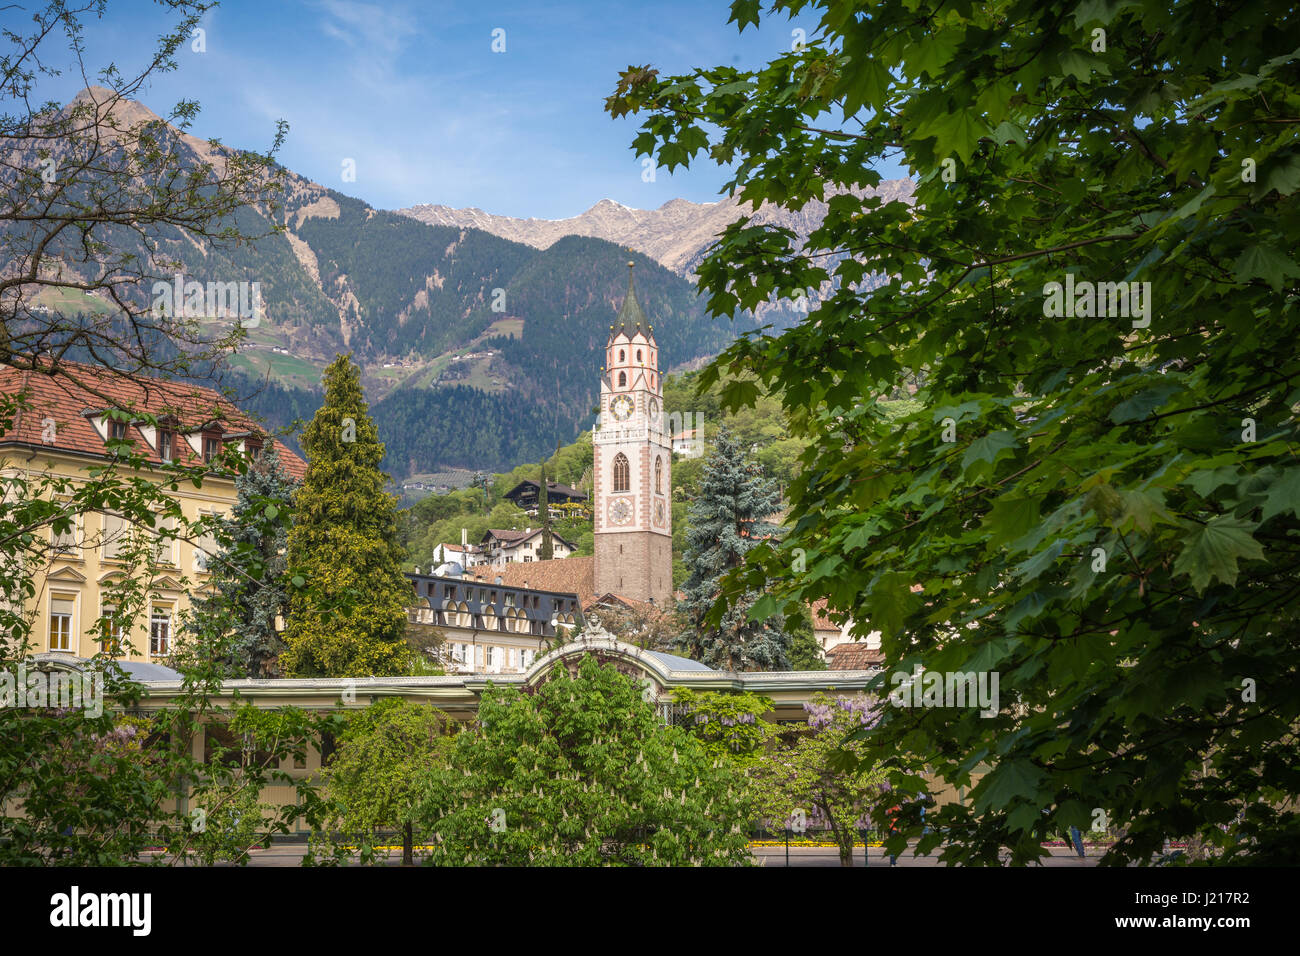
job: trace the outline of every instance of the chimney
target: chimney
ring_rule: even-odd
[[[467,528],[461,528],[461,542],[462,548],[466,548],[468,544],[467,533]]]

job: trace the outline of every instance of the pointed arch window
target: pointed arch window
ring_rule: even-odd
[[[620,388],[625,388],[627,384],[627,379],[626,372],[620,372],[618,381]]]
[[[619,354],[619,361],[621,365],[625,360],[625,350],[620,349]]]
[[[636,359],[638,364],[642,363],[642,350],[638,349],[636,353]]]
[[[614,459],[613,468],[613,491],[618,492],[625,492],[630,490],[630,466],[627,457],[620,452]]]
[[[663,494],[662,485],[662,474],[663,470],[661,457],[657,456],[655,462],[655,494]]]

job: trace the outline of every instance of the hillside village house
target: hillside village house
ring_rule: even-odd
[[[299,479],[305,473],[306,463],[277,440],[269,438],[228,400],[212,389],[146,378],[131,380],[92,366],[62,363],[112,403],[66,378],[8,368],[0,370],[0,392],[10,396],[26,392],[30,407],[19,412],[11,430],[0,436],[0,474],[8,476],[51,474],[77,482],[88,480],[92,469],[112,459],[106,445],[110,438],[131,440],[148,461],[142,471],[126,474],[162,477],[161,466],[169,460],[190,465],[210,460],[228,446],[254,456],[273,444],[288,475]],[[119,556],[129,527],[124,519],[110,513],[78,514],[74,531],[57,539],[46,527],[52,549],[44,566],[35,570],[35,593],[24,608],[33,624],[30,634],[33,651],[88,659],[101,649],[91,625],[106,610],[101,591],[123,572]],[[208,577],[203,543],[171,539],[159,536],[159,572],[150,583],[148,606],[127,635],[130,661],[165,661],[174,650],[178,617],[188,606],[190,594],[203,587]],[[198,488],[187,482],[168,492],[188,519],[231,512],[236,498],[233,478],[212,476]],[[166,427],[108,420],[109,409],[158,415]]]
[[[524,480],[502,496],[502,497],[531,515],[536,515],[539,509],[540,483],[532,480]],[[576,489],[555,481],[547,481],[548,508],[563,505],[584,505],[587,501],[587,495]]]
[[[472,558],[472,565],[500,565],[516,562],[524,563],[538,560],[542,542],[543,529],[530,527],[520,531],[513,529],[491,529],[487,531]],[[551,531],[553,559],[567,558],[577,550],[577,546]]]

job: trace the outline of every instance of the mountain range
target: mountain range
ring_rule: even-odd
[[[697,203],[675,198],[652,210],[635,209],[605,198],[578,216],[555,220],[498,216],[473,207],[458,209],[441,205],[421,204],[396,211],[430,225],[479,229],[509,240],[544,249],[569,235],[587,236],[614,242],[647,255],[672,271],[689,278],[721,230],[736,220],[754,214],[752,205],[730,197],[709,203]],[[826,202],[813,200],[796,212],[765,205],[752,220],[756,224],[773,224],[787,228],[803,239],[824,220],[827,209]],[[914,188],[910,179],[886,180],[870,191],[860,190],[854,194],[880,196],[883,202],[910,199]]]
[[[106,233],[108,243],[181,262],[188,279],[260,282],[264,318],[228,362],[235,377],[235,396],[246,409],[281,427],[311,415],[319,402],[320,371],[339,351],[349,351],[361,366],[371,410],[388,449],[384,467],[399,480],[449,467],[500,471],[543,455],[575,437],[593,413],[608,327],[628,288],[628,261],[634,262],[638,297],[654,325],[665,369],[697,366],[760,321],[751,314],[713,320],[697,297],[691,275],[715,234],[745,211],[731,199],[703,205],[675,199],[656,210],[632,210],[607,200],[569,221],[522,220],[434,205],[384,212],[281,167],[281,208],[245,207],[235,217],[242,231],[262,237],[251,243],[205,248],[180,229],[164,229],[154,250],[145,249],[131,229]],[[812,202],[797,215],[773,212],[771,218],[805,236],[820,220],[826,206]],[[216,157],[211,144],[167,126],[173,147],[196,162]],[[158,121],[144,105],[127,100],[113,108],[116,120],[128,124]],[[910,182],[898,181],[880,187],[886,197],[910,191]],[[800,317],[779,313],[762,317],[786,326]],[[112,94],[94,86],[80,95],[102,101]],[[87,300],[78,307],[107,308],[104,302]]]

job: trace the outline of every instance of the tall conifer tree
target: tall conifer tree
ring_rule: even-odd
[[[779,530],[763,519],[779,510],[780,500],[773,481],[766,478],[725,427],[717,435],[713,453],[706,464],[699,494],[688,510],[690,524],[685,562],[690,574],[683,588],[685,597],[679,604],[689,624],[674,645],[706,664],[726,669],[785,670],[791,667],[788,655],[790,642],[782,615],[778,614],[758,622],[748,621],[747,612],[759,597],[758,591],[747,591],[742,599],[731,604],[718,627],[708,625],[705,618],[720,594],[720,577],[744,563],[744,556],[766,536]]]
[[[229,518],[221,519],[223,547],[207,561],[211,576],[209,594],[196,602],[196,612],[206,612],[209,620],[223,611],[229,615],[223,625],[232,632],[228,644],[229,662],[240,676],[256,678],[279,677],[279,657],[286,647],[276,628],[276,618],[287,614],[288,602],[285,576],[287,543],[292,497],[297,485],[285,472],[272,445],[236,481],[237,500]]]
[[[309,466],[295,503],[295,522],[288,539],[289,566],[304,579],[304,588],[292,596],[286,639],[289,646],[282,660],[286,673],[304,676],[392,676],[408,672],[411,652],[406,640],[407,610],[416,601],[413,589],[401,571],[404,554],[397,537],[396,499],[384,490],[389,478],[379,468],[384,452],[362,391],[359,368],[342,354],[324,371],[325,401],[302,435]]]
[[[544,460],[541,467],[541,478],[539,492],[539,516],[541,520],[542,532],[542,538],[538,555],[538,560],[551,560],[554,556],[548,488],[547,481],[546,464]],[[559,448],[557,443],[557,457]]]

